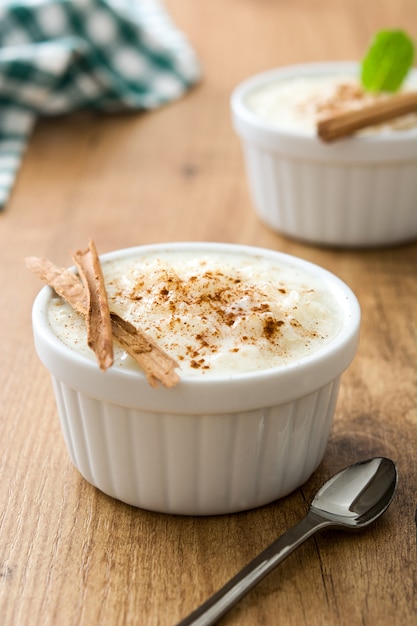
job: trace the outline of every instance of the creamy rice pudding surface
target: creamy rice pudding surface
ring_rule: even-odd
[[[362,89],[358,79],[349,75],[340,75],[298,77],[276,80],[255,89],[247,95],[245,101],[248,108],[260,118],[288,131],[312,135],[316,134],[318,121],[343,112],[354,110],[381,100],[390,98],[390,94],[383,93],[377,94],[366,92]],[[383,124],[362,130],[359,134],[365,134],[413,128],[417,128],[417,114],[412,113]],[[417,91],[417,85],[405,84],[403,91]]]
[[[310,354],[331,340],[341,328],[341,306],[322,281],[294,266],[258,256],[220,252],[165,251],[134,257],[124,257],[102,263],[110,310],[120,315],[147,333],[179,363],[181,376],[212,376],[261,370],[288,364]],[[54,296],[48,310],[49,323],[59,338],[71,348],[94,358],[88,347],[84,320],[59,298]],[[115,342],[115,367],[138,368],[134,360]]]

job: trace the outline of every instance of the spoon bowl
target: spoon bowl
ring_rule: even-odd
[[[328,480],[317,492],[305,517],[296,525],[275,541],[247,565],[207,601],[179,623],[178,626],[209,626],[216,623],[224,615],[261,580],[308,538],[318,531],[331,527],[349,531],[360,530],[368,526],[384,513],[392,501],[397,484],[397,470],[394,462],[384,457],[376,457],[347,467]]]
[[[332,477],[318,491],[311,504],[310,511],[332,523],[333,526],[337,526],[345,530],[359,530],[375,521],[388,507],[393,497],[397,482],[397,472],[395,464],[389,459],[383,457],[375,458],[349,466]]]

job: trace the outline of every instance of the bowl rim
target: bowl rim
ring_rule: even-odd
[[[178,385],[170,389],[161,387],[152,388],[141,371],[113,367],[104,373],[99,369],[94,358],[90,358],[65,345],[55,334],[47,320],[47,310],[53,291],[49,286],[43,287],[35,298],[32,309],[32,320],[35,345],[39,358],[52,375],[65,384],[91,396],[125,406],[137,406],[145,410],[176,413],[195,413],[197,401],[199,408],[198,413],[219,413],[252,409],[284,403],[312,392],[334,380],[346,369],[353,359],[358,345],[361,313],[358,300],[350,288],[337,276],[324,268],[304,259],[271,249],[232,243],[206,242],[189,242],[185,241],[134,246],[102,254],[99,259],[103,262],[138,254],[144,254],[167,250],[213,251],[261,256],[286,263],[314,274],[331,286],[344,317],[342,327],[335,337],[312,354],[307,355],[289,364],[252,372],[246,372],[205,378],[181,376]],[[109,378],[115,384],[109,385]]]
[[[396,131],[392,134],[351,136],[331,143],[324,143],[316,136],[281,128],[276,124],[262,119],[245,105],[245,99],[248,93],[272,80],[285,79],[303,75],[307,76],[343,73],[357,73],[360,63],[352,61],[331,61],[327,62],[313,62],[276,67],[260,72],[245,79],[235,87],[230,96],[230,104],[233,124],[237,133],[256,142],[267,143],[267,147],[293,152],[300,156],[313,155],[317,158],[337,160],[344,159],[393,161],[399,159],[410,159],[417,160],[417,128]],[[412,67],[408,77],[417,86],[417,68]],[[381,142],[387,142],[387,151],[381,152]]]

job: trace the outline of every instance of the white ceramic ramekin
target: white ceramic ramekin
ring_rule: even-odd
[[[124,368],[100,371],[95,361],[67,347],[58,339],[48,323],[47,310],[53,291],[45,286],[36,298],[33,308],[33,326],[35,345],[40,359],[51,375],[63,433],[71,459],[85,479],[105,493],[131,505],[159,512],[193,515],[224,514],[260,506],[288,494],[306,481],[322,460],[333,418],[341,374],[351,362],[357,349],[360,321],[359,305],[353,293],[340,279],[323,269],[300,259],[273,251],[229,244],[178,243],[147,246],[114,252],[100,257],[103,261],[138,253],[169,250],[193,250],[196,256],[210,251],[257,255],[313,273],[331,289],[342,310],[341,330],[333,340],[312,354],[289,365],[252,373],[236,374],[208,379],[185,377],[172,389],[150,387],[142,373]]]
[[[273,229],[283,234],[309,243],[345,247],[370,247],[397,244],[413,239],[417,236],[417,128],[388,134],[354,136],[328,144],[315,137],[285,131],[261,119],[246,106],[246,98],[250,92],[268,83],[295,77],[341,74],[359,75],[359,66],[355,63],[317,63],[289,66],[261,73],[241,83],[234,91],[231,98],[231,108],[234,127],[242,142],[252,200],[261,220]],[[417,90],[417,69],[410,72],[410,80]]]

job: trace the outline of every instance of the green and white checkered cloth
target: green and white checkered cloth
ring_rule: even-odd
[[[58,115],[85,108],[108,112],[154,109],[179,97],[200,78],[200,67],[194,52],[185,37],[176,27],[158,0],[0,0],[0,209],[5,206],[18,171],[25,148],[36,119],[41,115]]]

